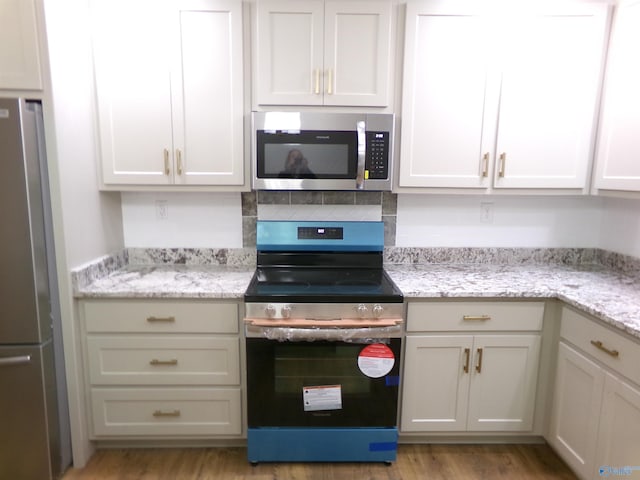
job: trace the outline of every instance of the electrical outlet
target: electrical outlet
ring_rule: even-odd
[[[168,201],[166,200],[157,200],[155,201],[156,213],[156,219],[161,220],[168,220],[169,215],[168,208]]]
[[[494,204],[491,202],[481,202],[480,207],[480,223],[493,223],[494,209]]]

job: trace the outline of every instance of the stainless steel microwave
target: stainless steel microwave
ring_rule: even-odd
[[[388,191],[392,190],[394,123],[394,114],[375,114],[295,112],[252,112],[252,138],[253,188],[257,190],[349,190]]]

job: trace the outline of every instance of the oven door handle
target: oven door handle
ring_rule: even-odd
[[[387,327],[399,325],[403,323],[403,318],[392,318],[370,319],[363,320],[343,318],[331,319],[321,320],[323,319],[311,319],[301,318],[279,319],[244,318],[245,323],[251,325],[265,327],[305,328],[316,328],[320,329],[325,328],[370,328]]]
[[[403,325],[399,324],[391,326],[375,327],[353,328],[328,328],[280,327],[264,326],[247,323],[246,328],[246,336],[252,338],[265,338],[270,340],[285,341],[319,341],[323,340],[333,341],[356,342],[366,342],[370,340],[376,340],[401,337]]]

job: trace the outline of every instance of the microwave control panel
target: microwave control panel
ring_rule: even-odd
[[[387,179],[389,176],[389,132],[378,132],[366,131],[366,138],[365,174],[365,180],[370,179]]]

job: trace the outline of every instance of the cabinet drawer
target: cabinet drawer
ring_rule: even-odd
[[[630,379],[640,385],[640,371],[638,367],[640,363],[640,345],[618,333],[594,322],[586,316],[565,307],[562,311],[561,337],[565,339],[609,367]]]
[[[238,305],[234,303],[194,302],[185,302],[154,300],[120,300],[116,301],[83,301],[86,327],[88,332],[98,332],[183,333],[238,333]]]
[[[241,431],[241,397],[239,388],[218,389],[216,388],[202,389],[193,388],[165,389],[97,388],[91,390],[94,436],[122,436],[155,435],[159,436],[190,435],[239,435]]]
[[[96,335],[87,337],[90,383],[96,385],[239,385],[239,339],[232,337],[213,337],[209,336],[164,338],[160,336],[151,337],[133,336],[114,336]]]
[[[542,328],[544,312],[544,302],[413,302],[408,304],[407,325],[407,331],[536,331]]]

